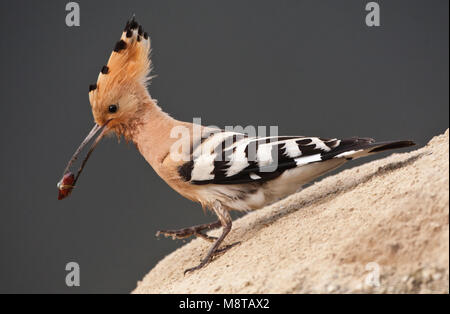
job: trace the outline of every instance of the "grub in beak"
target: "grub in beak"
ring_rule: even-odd
[[[58,200],[62,200],[70,195],[77,181],[89,158],[92,153],[100,141],[104,136],[107,132],[108,129],[106,127],[109,121],[102,126],[97,124],[94,126],[87,136],[80,145],[68,163],[64,171],[62,179],[57,183],[58,191]],[[77,173],[76,176],[69,170],[73,164],[77,159],[83,149],[90,141],[100,130],[100,133],[97,137],[92,144]]]
[[[71,192],[74,187],[75,175],[71,172],[69,172],[65,174],[61,180],[57,185],[58,189],[58,200],[61,200],[67,197]]]

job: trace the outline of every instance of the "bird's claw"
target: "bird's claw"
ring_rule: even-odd
[[[207,226],[203,225],[186,228],[178,230],[163,230],[157,231],[156,236],[158,237],[163,234],[166,238],[171,237],[173,240],[178,239],[184,239],[194,235],[210,242],[214,242],[219,238],[211,236],[210,236],[203,232],[202,231],[210,228],[208,226],[213,224],[208,224]]]
[[[228,250],[237,245],[241,244],[241,242],[239,241],[234,243],[233,243],[224,247],[220,249],[216,249],[216,250],[212,252],[203,259],[200,264],[194,267],[186,269],[184,272],[184,276],[185,275],[190,272],[192,272],[198,270],[202,268],[210,262],[212,258],[218,254],[223,253]]]
[[[157,231],[156,236],[157,237],[158,237],[162,235],[166,237],[167,238],[171,237],[173,240],[178,239],[183,239],[188,237],[192,235],[193,234],[188,234],[175,231],[165,230],[164,230]]]

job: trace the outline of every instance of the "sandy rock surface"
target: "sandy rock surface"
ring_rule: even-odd
[[[164,258],[139,283],[134,293],[354,293],[363,292],[386,293],[449,293],[449,130],[445,134],[435,137],[424,147],[408,153],[397,154],[347,170],[322,180],[294,195],[273,205],[251,213],[235,221],[225,244],[243,242],[217,258],[204,268],[191,274],[183,275],[183,270],[196,265],[210,247],[210,243],[200,239],[195,239]]]

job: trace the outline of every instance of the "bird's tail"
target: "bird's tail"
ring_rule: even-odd
[[[416,144],[412,141],[398,141],[376,142],[370,138],[350,138],[342,140],[341,141],[338,146],[337,146],[327,153],[323,154],[322,159],[326,160],[334,158],[341,158],[354,159],[385,151],[387,150],[403,148],[413,146]]]

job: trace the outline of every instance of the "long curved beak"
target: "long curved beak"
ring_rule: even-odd
[[[102,126],[95,124],[93,128],[82,142],[69,161],[63,173],[62,179],[57,183],[58,191],[58,200],[61,200],[69,196],[86,164],[90,156],[100,141],[108,131],[107,125],[109,121]],[[76,176],[69,170],[78,158],[83,149],[91,140],[97,133],[100,133],[95,139],[90,148],[88,152],[83,160],[81,165],[77,172]]]

